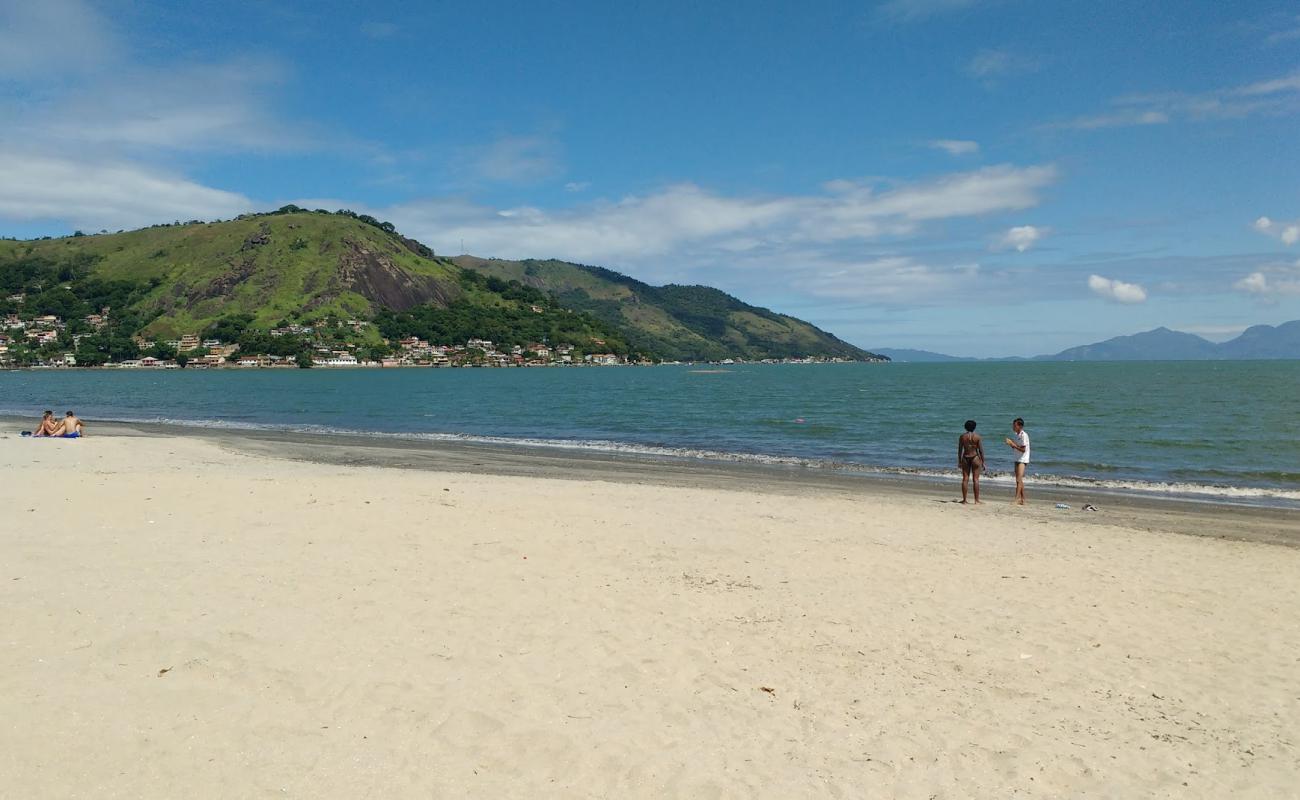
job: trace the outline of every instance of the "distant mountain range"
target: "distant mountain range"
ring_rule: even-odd
[[[1252,326],[1237,337],[1227,342],[1215,343],[1193,334],[1171,330],[1163,327],[1132,335],[1115,337],[1101,342],[1069,348],[1055,354],[1035,356],[1033,360],[1046,361],[1099,361],[1300,359],[1300,319],[1275,326],[1265,325]],[[977,359],[952,356],[921,350],[874,348],[875,352],[901,362],[951,362],[985,360],[1024,360],[1019,358]]]

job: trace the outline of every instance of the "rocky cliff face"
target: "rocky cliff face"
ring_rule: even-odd
[[[440,306],[445,306],[463,294],[458,286],[429,275],[416,274],[400,266],[387,254],[355,240],[348,239],[339,258],[336,284],[360,295],[379,307],[400,311],[431,303]]]

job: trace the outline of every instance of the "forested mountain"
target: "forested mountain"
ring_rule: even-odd
[[[886,359],[849,344],[807,322],[745,303],[719,290],[705,286],[653,286],[609,269],[554,260],[513,261],[462,256],[453,260],[459,266],[489,276],[510,280],[551,293],[563,307],[585,312],[619,329],[632,347],[660,353],[675,359],[704,360],[730,358],[795,358],[813,354],[854,359]]]
[[[481,338],[508,345],[541,342],[575,345],[580,350],[659,359],[823,357],[866,358],[870,355],[796,319],[751,306],[710,287],[652,287],[608,270],[549,262],[502,262],[465,258],[458,264],[399,234],[391,224],[347,211],[310,211],[289,205],[277,211],[218,222],[190,221],[132,231],[32,240],[0,240],[0,315],[30,320],[48,315],[60,319],[55,338],[41,346],[53,352],[76,349],[79,364],[118,359],[131,350],[130,339],[160,340],[218,332],[267,351],[270,331],[325,323],[339,329],[347,319],[371,324],[353,327],[356,342],[372,358],[384,354],[384,338],[414,336],[449,343]],[[582,276],[587,281],[538,279],[538,275]],[[291,349],[287,342],[274,342],[274,350]]]

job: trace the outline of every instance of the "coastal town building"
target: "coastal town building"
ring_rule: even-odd
[[[359,366],[358,359],[350,353],[342,352],[335,352],[326,357],[317,357],[313,359],[313,365],[320,367],[354,367]]]
[[[297,336],[310,335],[314,333],[315,328],[311,326],[305,326],[297,324],[293,324],[283,327],[275,328],[270,331],[270,335],[274,337],[279,337],[291,335]]]

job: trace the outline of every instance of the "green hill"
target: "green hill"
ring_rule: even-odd
[[[665,357],[686,360],[797,358],[811,355],[859,359],[881,359],[806,322],[748,304],[712,287],[671,285],[655,287],[609,269],[552,260],[513,261],[462,256],[452,260],[458,265],[490,276],[513,281],[551,293],[564,307],[589,313],[619,329],[632,347],[660,353]]]
[[[249,216],[226,222],[167,225],[127,232],[31,241],[0,241],[0,270],[21,260],[37,260],[59,265],[78,264],[94,279],[149,285],[149,290],[133,304],[133,310],[148,318],[146,333],[168,336],[199,330],[223,316],[249,313],[256,324],[269,326],[282,319],[314,319],[331,315],[369,317],[382,308],[403,310],[427,303],[443,306],[464,295],[458,267],[437,258],[426,247],[355,217],[328,213],[289,213]]]
[[[412,336],[457,341],[480,337],[507,344],[547,341],[654,358],[722,359],[803,356],[871,357],[866,353],[798,320],[748,305],[708,287],[652,287],[608,270],[553,262],[515,262],[441,259],[425,246],[398,234],[390,224],[349,212],[308,211],[289,206],[276,212],[244,216],[230,221],[177,223],[133,231],[35,240],[0,240],[0,312],[32,318],[47,313],[70,322],[66,334],[87,333],[82,318],[111,306],[112,328],[95,333],[102,340],[141,335],[153,341],[219,330],[229,339],[242,330],[261,332],[260,345],[271,328],[355,319],[373,322],[363,338],[371,356],[383,351],[381,338]],[[119,358],[126,347],[95,341],[104,358]]]

